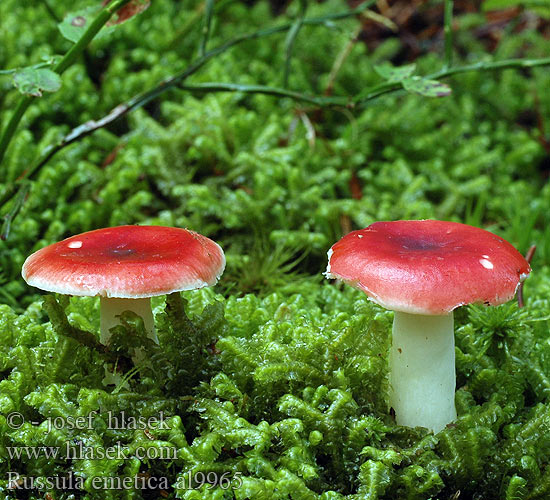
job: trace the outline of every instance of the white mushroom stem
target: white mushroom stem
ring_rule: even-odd
[[[455,373],[455,359],[453,314],[433,316],[395,312],[393,327],[392,346],[390,356],[390,405],[394,408],[397,424],[411,427],[422,426],[438,432],[451,422],[457,418],[454,399],[456,382]]]
[[[100,297],[100,340],[102,344],[108,345],[111,337],[110,329],[120,324],[120,320],[119,316],[125,311],[131,311],[142,318],[148,337],[158,344],[158,339],[155,330],[150,298],[131,299],[119,298],[112,298]]]

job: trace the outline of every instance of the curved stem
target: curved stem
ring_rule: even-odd
[[[456,413],[454,400],[456,383],[453,314],[441,316],[432,316],[395,312],[393,327],[392,347],[390,354],[390,404],[395,411],[397,424],[411,427],[422,426],[438,432],[451,422],[456,419]]]

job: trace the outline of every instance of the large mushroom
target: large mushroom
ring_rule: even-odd
[[[210,239],[190,230],[172,227],[128,225],[101,229],[83,233],[53,244],[39,250],[28,257],[23,265],[22,276],[28,284],[46,291],[79,296],[99,296],[101,314],[100,341],[107,346],[111,336],[110,329],[119,324],[119,315],[125,311],[132,311],[142,318],[149,338],[158,343],[150,301],[150,297],[180,291],[197,289],[215,284],[225,268],[225,258],[221,247]]]
[[[454,398],[455,386],[455,361],[453,319],[453,309],[472,302],[495,306],[512,299],[518,286],[530,273],[529,263],[511,244],[490,232],[464,224],[433,220],[408,221],[377,222],[364,229],[351,232],[331,247],[328,253],[329,259],[326,277],[339,279],[365,292],[370,300],[394,312],[393,335],[390,356],[390,406],[394,408],[397,424],[411,427],[422,426],[438,432],[456,418]]]

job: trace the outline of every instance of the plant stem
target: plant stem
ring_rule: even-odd
[[[44,5],[45,9],[48,13],[54,22],[59,23],[61,20],[51,6],[48,0],[42,0],[42,4]]]
[[[78,140],[111,123],[131,111],[144,105],[164,92],[180,85],[184,80],[197,71],[212,58],[243,42],[269,36],[283,32],[291,28],[293,24],[285,24],[238,36],[205,53],[183,71],[163,81],[154,88],[135,96],[126,102],[121,104],[112,110],[100,120],[87,122],[74,129],[56,144],[48,146],[43,152],[38,160],[21,176],[20,180],[29,178],[53,157],[57,152]],[[316,25],[352,17],[362,12],[375,2],[373,0],[369,0],[358,7],[347,11],[314,18],[304,19],[303,24],[308,25]],[[12,197],[15,190],[8,186],[0,198],[0,206]],[[338,102],[330,103],[334,105],[344,105],[344,99],[348,102],[347,97]],[[295,93],[287,96],[295,98],[304,94]],[[328,101],[324,105],[329,105]]]
[[[54,295],[45,295],[43,303],[43,308],[49,316],[52,326],[57,334],[72,338],[76,340],[81,344],[87,347],[92,348],[105,355],[107,351],[106,347],[97,341],[96,336],[89,332],[84,331],[72,326],[68,321],[63,308],[56,299]]]
[[[214,0],[205,0],[205,15],[203,31],[203,36],[201,42],[199,53],[201,57],[206,53],[206,47],[209,39],[212,21],[213,16],[214,4]]]
[[[305,16],[307,8],[307,0],[300,0],[300,11],[298,16],[292,25],[287,35],[285,45],[285,53],[286,53],[283,77],[283,87],[287,88],[290,70],[292,54],[295,42],[299,32],[304,23]]]
[[[31,102],[32,98],[31,96],[21,96],[11,117],[2,133],[0,140],[0,165],[2,161],[6,150],[16,130],[18,125]]]
[[[444,13],[444,26],[445,48],[445,61],[444,68],[449,68],[452,66],[453,58],[452,48],[453,38],[452,28],[453,12],[453,0],[445,0]]]
[[[7,75],[14,74],[22,68],[11,68],[13,69],[1,70],[0,71],[0,76],[3,75]],[[37,69],[51,66],[51,62],[45,62],[30,66],[30,68]]]
[[[315,96],[294,91],[283,88],[260,85],[247,85],[219,82],[209,82],[198,84],[182,84],[178,85],[178,89],[194,92],[241,92],[245,93],[271,95],[279,97],[287,97],[297,101],[300,101],[322,107],[327,106],[345,106],[350,102],[348,98],[339,96],[335,97],[325,96]]]
[[[445,68],[435,73],[425,76],[426,79],[439,79],[448,77],[457,74],[475,71],[491,71],[515,68],[532,68],[550,65],[550,56],[549,58],[531,59],[509,59],[500,61],[488,62],[481,62],[468,65],[450,68]],[[380,96],[403,88],[401,82],[385,82],[362,92],[352,100],[355,106],[360,107],[370,100]]]
[[[14,201],[13,206],[9,212],[3,217],[4,221],[0,233],[0,239],[6,240],[11,228],[11,225],[14,219],[18,214],[22,207],[28,195],[30,188],[30,182],[24,182],[21,186]]]
[[[330,96],[332,93],[333,89],[338,73],[342,67],[346,58],[349,56],[354,47],[357,43],[359,35],[363,27],[359,26],[354,31],[352,37],[348,41],[345,46],[340,52],[337,56],[333,64],[329,75],[328,82],[325,89],[325,95]]]
[[[131,0],[117,0],[107,5],[95,18],[79,40],[70,49],[61,60],[53,69],[56,73],[61,74],[72,64],[111,17],[111,15]],[[1,164],[8,146],[25,112],[32,102],[34,97],[25,95],[20,98],[14,111],[0,138],[0,164]]]

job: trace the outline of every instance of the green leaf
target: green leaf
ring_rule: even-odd
[[[56,92],[61,86],[61,79],[59,75],[50,69],[44,68],[36,68],[29,67],[18,70],[14,75],[14,84],[19,91],[23,94],[38,97],[42,96],[42,91],[51,92]]]
[[[67,39],[75,43],[78,41],[93,20],[95,14],[100,10],[100,6],[92,6],[67,14],[61,23],[58,24],[58,28],[63,36]]]
[[[416,68],[416,64],[413,63],[397,67],[393,66],[388,62],[382,64],[374,66],[375,71],[383,78],[391,82],[399,82],[404,80],[410,77],[414,72]]]
[[[452,91],[448,85],[434,80],[430,80],[416,76],[412,76],[412,77],[404,79],[402,83],[405,90],[425,96],[432,97],[442,97],[450,95]]]

